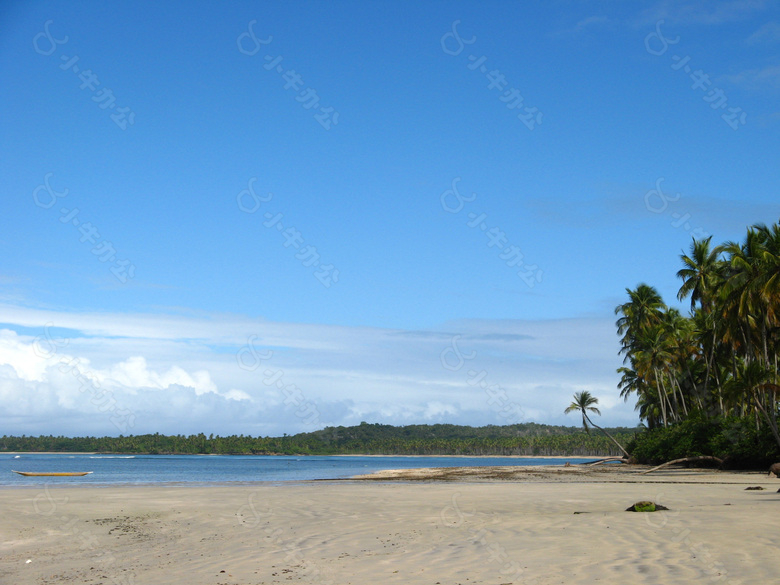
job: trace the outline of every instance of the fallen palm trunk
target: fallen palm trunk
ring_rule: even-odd
[[[585,463],[584,465],[593,466],[614,461],[618,461],[622,463],[628,463],[628,459],[624,457],[618,456],[611,457],[605,458],[590,462]]]
[[[674,464],[683,463],[695,462],[702,461],[712,461],[717,462],[720,467],[723,463],[723,460],[719,458],[712,456],[696,456],[694,457],[690,457],[672,460],[650,469],[639,473],[642,474],[646,474],[663,468]]]

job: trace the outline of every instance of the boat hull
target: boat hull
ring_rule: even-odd
[[[23,476],[31,477],[32,476],[84,476],[93,473],[92,471],[86,472],[25,472],[12,470],[13,472]]]

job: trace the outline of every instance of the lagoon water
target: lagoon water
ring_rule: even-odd
[[[197,485],[242,482],[276,482],[347,478],[356,475],[389,469],[435,467],[521,465],[562,465],[566,461],[573,463],[588,461],[595,458],[548,459],[543,458],[491,457],[429,457],[311,456],[171,455],[137,455],[4,453],[0,455],[0,486],[71,485],[169,484]],[[93,471],[91,475],[80,477],[26,477],[15,474],[11,470],[56,472]]]

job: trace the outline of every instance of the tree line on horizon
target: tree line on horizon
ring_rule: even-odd
[[[740,444],[742,450],[750,450],[750,443],[768,459],[780,455],[780,434],[778,427],[780,384],[778,357],[780,350],[780,225],[757,224],[748,228],[744,241],[712,245],[712,236],[692,242],[689,253],[680,255],[683,267],[676,273],[681,282],[677,300],[691,299],[688,315],[666,305],[656,289],[644,283],[627,290],[629,299],[615,309],[624,365],[618,369],[620,394],[626,400],[635,395],[640,419],[649,431],[638,438],[643,447],[664,436],[685,439],[680,430],[664,434],[664,430],[687,425],[688,433],[701,436],[687,438],[686,448],[699,452],[711,450],[729,451],[729,446]],[[665,456],[674,459],[670,445],[654,447],[666,451]],[[703,441],[719,443],[706,446]]]
[[[187,436],[152,434],[114,437],[74,437],[54,436],[22,437],[4,436],[0,438],[0,452],[17,451],[86,452],[152,454],[247,454],[270,455],[336,455],[359,454],[394,455],[537,455],[606,456],[620,454],[614,445],[604,437],[580,432],[578,428],[527,423],[513,425],[476,427],[446,424],[397,426],[365,423],[355,426],[330,427],[312,432],[280,437],[255,437],[242,435],[220,436],[200,434]],[[635,434],[635,429],[617,428],[609,430],[623,441],[628,441]]]

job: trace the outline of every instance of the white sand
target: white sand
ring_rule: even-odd
[[[237,585],[304,582],[365,585],[372,584],[576,584],[777,583],[780,569],[779,481],[762,474],[739,474],[673,470],[639,477],[635,472],[589,472],[583,476],[579,468],[564,479],[557,472],[539,473],[520,481],[368,482],[314,482],[279,485],[216,487],[181,487],[37,488],[0,490],[0,582],[4,585],[64,583],[143,585],[182,584]],[[629,513],[623,510],[637,500],[653,500],[672,509],[651,514]],[[763,485],[765,491],[744,491],[748,485]]]

